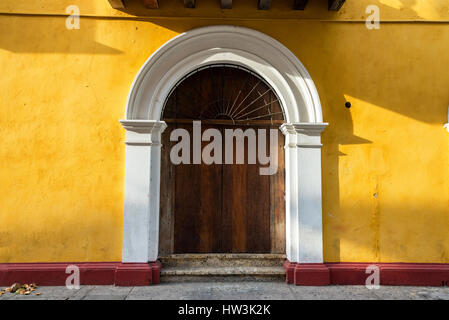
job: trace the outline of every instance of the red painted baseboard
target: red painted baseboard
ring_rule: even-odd
[[[379,268],[380,281],[380,285],[395,285],[432,286],[441,286],[449,284],[449,264],[439,264],[399,263],[334,263],[312,264],[304,264],[292,263],[286,259],[284,266],[286,273],[286,282],[289,284],[317,286],[315,285],[365,285],[367,277],[372,273],[366,274],[366,267],[373,264]]]
[[[0,286],[8,286],[16,282],[21,283],[35,283],[39,285],[45,285],[56,286],[65,285],[66,279],[70,274],[65,273],[67,266],[72,265],[78,266],[80,271],[80,285],[110,285],[114,284],[118,286],[139,286],[159,283],[161,265],[159,261],[147,263],[122,263],[118,262],[78,263],[14,263],[0,264]]]
[[[368,265],[375,265],[379,267],[381,285],[403,285],[426,286],[438,286],[449,285],[449,264],[388,263],[339,263],[305,264],[292,263],[286,259],[284,266],[286,273],[286,282],[290,284],[315,286],[322,285],[364,285],[368,276],[365,270]],[[100,285],[137,286],[155,284],[159,283],[161,266],[160,261],[148,263],[122,263],[118,262],[78,263],[14,263],[0,264],[0,286],[8,286],[15,282],[24,283],[35,283],[39,285],[64,285],[69,274],[65,274],[68,265],[78,265],[80,272],[80,284],[85,285]]]

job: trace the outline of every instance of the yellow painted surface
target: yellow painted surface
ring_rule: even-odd
[[[305,65],[317,86],[322,102],[325,121],[331,123],[323,135],[323,195],[324,253],[325,261],[439,262],[449,264],[449,134],[444,128],[449,100],[449,0],[348,0],[340,12],[327,12],[326,1],[311,0],[305,12],[289,11],[290,1],[274,1],[273,9],[267,12],[256,11],[255,1],[234,1],[234,10],[220,10],[216,2],[198,0],[198,9],[185,10],[180,1],[160,0],[161,10],[143,10],[138,1],[128,0],[129,7],[124,12],[111,9],[106,0],[48,0],[44,1],[4,0],[0,4],[0,183],[0,262],[89,261],[121,261],[121,251],[124,190],[125,133],[118,122],[124,115],[126,99],[132,81],[141,66],[151,53],[173,36],[196,27],[215,24],[241,25],[264,32],[286,45]],[[381,30],[367,30],[364,24],[365,6],[376,3],[381,9]],[[72,3],[80,6],[82,18],[80,30],[66,30],[65,8]],[[346,100],[352,103],[351,110],[344,107]]]

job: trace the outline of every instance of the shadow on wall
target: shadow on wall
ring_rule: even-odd
[[[0,37],[0,48],[15,53],[53,53],[76,54],[101,54],[106,55],[117,54],[121,54],[122,51],[103,44],[95,40],[96,28],[96,21],[92,19],[85,19],[81,20],[82,28],[70,30],[66,28],[66,17],[57,17],[31,16],[24,19],[23,16],[11,16],[3,16],[0,22],[2,33]]]
[[[97,27],[97,21],[93,18],[80,18],[80,29],[67,29],[66,22],[69,18],[69,26],[74,20],[63,13],[60,15],[52,16],[44,15],[20,15],[10,14],[0,15],[0,28],[1,32],[0,41],[0,48],[15,53],[46,53],[83,54],[92,54],[107,55],[122,54],[122,51],[96,41],[96,37],[101,38],[102,36]]]
[[[381,11],[381,15],[386,16],[388,20],[403,17],[407,17],[408,20],[441,20],[449,14],[449,6],[439,0],[367,0],[347,1],[338,12],[332,11],[328,11],[328,0],[319,0],[309,1],[305,10],[293,10],[294,0],[279,0],[271,2],[271,6],[269,10],[257,10],[257,1],[251,0],[244,0],[234,1],[232,5],[232,9],[221,9],[220,5],[220,1],[196,0],[196,8],[185,8],[182,0],[159,0],[159,9],[147,9],[142,5],[141,0],[125,0],[126,7],[118,10],[127,14],[139,17],[149,17],[153,16],[164,17],[174,16],[221,19],[222,18],[243,18],[241,19],[255,18],[294,19],[309,18],[327,20],[347,19],[348,20],[365,20],[367,15],[365,12],[366,7],[372,5],[377,5]]]

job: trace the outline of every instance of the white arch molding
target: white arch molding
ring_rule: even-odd
[[[120,120],[126,131],[125,205],[122,262],[141,262],[156,261],[158,257],[159,223],[159,207],[161,135],[167,124],[161,120],[164,103],[169,92],[178,81],[195,69],[206,65],[224,63],[242,66],[258,74],[275,90],[281,102],[287,121],[280,128],[285,136],[286,186],[286,252],[288,261],[300,263],[323,263],[321,172],[321,148],[320,135],[328,123],[323,123],[320,100],[315,86],[309,74],[294,54],[276,40],[260,32],[242,27],[221,25],[198,28],[179,35],[166,43],[150,56],[137,75],[132,85],[128,99],[126,111],[126,120]]]

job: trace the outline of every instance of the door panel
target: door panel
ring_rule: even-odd
[[[230,221],[230,225],[231,237],[230,242],[226,244],[229,252],[238,253],[267,253],[271,251],[270,216],[270,180],[269,176],[261,176],[259,173],[259,164],[248,164],[247,153],[248,144],[245,139],[245,164],[227,164],[223,165],[223,216],[226,221]],[[235,129],[240,128],[235,126],[226,128]],[[244,131],[249,127],[239,127]],[[234,146],[234,155],[236,154]]]
[[[222,199],[222,166],[214,164],[210,165],[202,164],[180,164],[175,166],[174,225],[175,238],[174,247],[174,253],[193,253],[222,252],[221,247],[221,238],[220,227]],[[178,125],[177,128],[183,128],[192,133],[192,125]],[[209,127],[202,125],[202,132]]]

